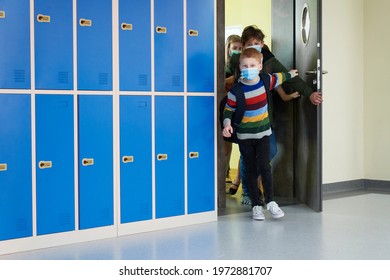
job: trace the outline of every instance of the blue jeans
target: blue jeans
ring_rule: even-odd
[[[239,165],[240,170],[239,170],[241,178],[242,187],[243,191],[243,195],[248,196],[249,196],[249,191],[248,193],[247,185],[245,181],[245,166],[243,158],[241,154],[240,155],[240,167]],[[274,133],[273,133],[269,136],[270,144],[270,162],[274,158],[277,152],[277,145],[276,138]]]

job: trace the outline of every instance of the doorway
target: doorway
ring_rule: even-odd
[[[253,24],[258,26],[266,35],[265,42],[279,61],[288,69],[297,68],[302,79],[316,91],[321,91],[321,28],[320,24],[321,10],[321,0],[295,0],[274,0],[248,1],[226,0],[217,2],[218,62],[218,92],[224,92],[224,72],[220,64],[224,65],[224,46],[226,35],[234,30]],[[322,211],[322,195],[321,187],[322,183],[321,156],[321,106],[313,106],[307,96],[290,102],[285,102],[277,95],[273,95],[274,109],[274,133],[277,139],[278,154],[272,161],[274,191],[277,202],[283,206],[299,203],[304,203],[316,211]],[[226,208],[231,196],[225,193],[225,168],[223,142],[219,134],[218,143],[218,208]],[[237,168],[237,147],[233,152],[231,168]],[[245,15],[245,21],[241,22],[232,20],[231,12],[234,16]],[[287,93],[291,93],[293,89],[286,88]],[[224,94],[219,94],[218,101],[222,98]],[[252,17],[253,11],[260,11]]]

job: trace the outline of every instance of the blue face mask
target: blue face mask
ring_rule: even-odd
[[[259,72],[258,68],[254,67],[252,68],[248,68],[242,69],[241,74],[244,78],[248,80],[252,80],[256,78],[259,74]]]
[[[246,47],[249,48],[253,48],[256,49],[260,54],[262,52],[262,48],[261,45],[253,45],[251,46]]]

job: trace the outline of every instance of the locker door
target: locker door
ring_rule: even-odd
[[[150,33],[151,27],[151,7],[150,0],[146,1],[130,0],[119,0],[119,44],[120,86],[120,90],[145,91],[151,91],[151,37]]]
[[[188,164],[188,212],[189,214],[214,210],[215,206],[214,170],[214,97],[188,97],[188,104],[187,109],[188,119],[187,138],[188,152],[187,156]],[[198,188],[201,182],[201,190]]]
[[[0,194],[0,203],[1,207],[0,216],[0,240],[26,237],[32,235],[32,199],[31,144],[31,120],[30,95],[16,95],[0,94]]]
[[[187,92],[214,92],[214,11],[214,0],[187,0]]]
[[[113,122],[112,96],[78,96],[79,144],[79,203],[80,229],[111,225],[113,224]]]
[[[75,213],[74,208],[74,134],[73,119],[74,121],[73,96],[69,95],[36,95],[36,165],[37,211],[37,235],[75,230],[74,220]]]
[[[160,218],[180,215],[184,215],[184,102],[183,97],[177,97],[155,96],[155,157],[156,203],[156,218]]]
[[[30,88],[30,0],[16,0],[12,1],[0,0],[0,66],[0,88],[19,89],[26,89]]]
[[[112,90],[112,4],[111,0],[102,0],[98,1],[92,0],[77,0],[77,40],[78,70],[78,90]]]
[[[121,223],[152,219],[152,157],[151,114],[151,96],[120,96],[120,153],[121,157],[120,178],[120,186]]]
[[[154,3],[155,23],[154,30],[155,47],[154,51],[155,65],[155,91],[168,92],[182,92],[184,88],[183,82],[184,78],[184,53],[183,30],[183,0],[155,0]]]
[[[35,0],[35,16],[34,20],[35,24],[35,80],[37,89],[73,89],[73,19],[72,0],[59,0],[55,1]]]

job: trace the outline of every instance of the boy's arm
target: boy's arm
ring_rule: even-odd
[[[294,91],[298,91],[300,95],[304,96],[309,97],[313,105],[318,105],[323,102],[322,101],[322,97],[321,93],[317,92],[313,92],[315,91],[303,80],[299,77],[295,77],[285,82],[285,85],[292,89]],[[273,72],[285,72],[289,71],[275,58],[272,58],[272,62]]]
[[[230,127],[233,114],[236,109],[236,98],[234,94],[229,91],[227,94],[227,100],[223,113],[223,125],[225,128],[228,124]]]
[[[275,73],[271,74],[270,84],[270,88],[271,90],[276,88],[286,81],[291,79],[297,76],[298,75],[298,71],[294,69],[287,72]]]
[[[279,95],[283,101],[287,102],[299,97],[299,92],[295,92],[290,94],[287,94],[284,90],[282,86],[280,86],[276,88],[276,90]]]

